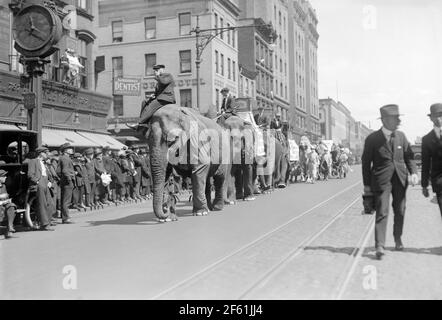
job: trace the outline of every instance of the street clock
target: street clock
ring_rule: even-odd
[[[15,47],[17,51],[26,57],[37,57],[44,58],[54,53],[57,49],[55,46],[61,38],[63,29],[61,21],[57,14],[50,9],[41,5],[29,5],[18,12],[14,18],[13,29],[13,34],[15,41]]]

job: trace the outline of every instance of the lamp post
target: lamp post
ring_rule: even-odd
[[[219,35],[227,31],[232,31],[243,28],[265,27],[271,29],[270,36],[270,42],[273,42],[274,36],[274,31],[273,27],[271,23],[267,24],[236,26],[227,27],[219,28],[201,29],[199,25],[199,16],[197,16],[197,24],[195,28],[190,31],[190,34],[194,33],[196,42],[196,58],[195,63],[196,67],[197,87],[197,107],[200,111],[200,68],[202,60],[201,58],[202,54],[209,43]]]

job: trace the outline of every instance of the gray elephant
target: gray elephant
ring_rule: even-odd
[[[169,104],[156,111],[150,121],[150,129],[145,133],[150,151],[150,158],[153,186],[153,208],[156,216],[161,222],[176,220],[176,215],[167,208],[164,204],[163,198],[165,183],[171,170],[167,170],[168,164],[175,169],[177,173],[184,177],[190,177],[192,182],[193,202],[193,213],[198,216],[205,215],[211,210],[223,210],[223,187],[225,176],[226,166],[223,162],[222,155],[222,128],[214,121],[204,117],[192,109]],[[215,193],[213,203],[210,198],[210,186],[209,182],[211,177],[213,178]]]
[[[227,131],[230,138],[230,148],[231,162],[227,168],[224,194],[225,202],[230,204],[236,200],[241,199],[248,201],[254,200],[254,184],[253,173],[255,164],[254,151],[255,138],[253,129],[251,124],[246,122],[240,117],[232,114],[229,118],[220,117],[218,123]]]

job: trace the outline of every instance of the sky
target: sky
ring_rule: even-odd
[[[379,108],[384,105],[394,103],[400,106],[402,124],[400,128],[412,143],[417,137],[421,137],[431,130],[432,124],[427,116],[431,104],[442,101],[442,0],[309,0],[317,14],[319,38],[318,61],[319,99],[329,97],[342,102],[351,112],[355,119],[362,122],[373,129],[378,129],[382,125],[379,119]]]

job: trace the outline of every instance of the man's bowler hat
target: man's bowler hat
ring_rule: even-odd
[[[399,113],[399,106],[394,104],[389,104],[391,105],[386,105],[380,108],[381,118],[391,116],[399,116],[403,115]]]
[[[222,89],[221,92],[221,93],[225,92],[229,92],[230,91],[229,88],[226,87]]]
[[[89,148],[84,151],[85,155],[89,155],[94,154],[94,152],[93,148]]]
[[[165,65],[161,64],[157,64],[153,66],[153,70],[157,70],[160,69],[165,68]]]
[[[438,103],[431,105],[430,110],[430,114],[427,115],[429,116],[434,116],[438,114],[442,114],[442,103]]]

